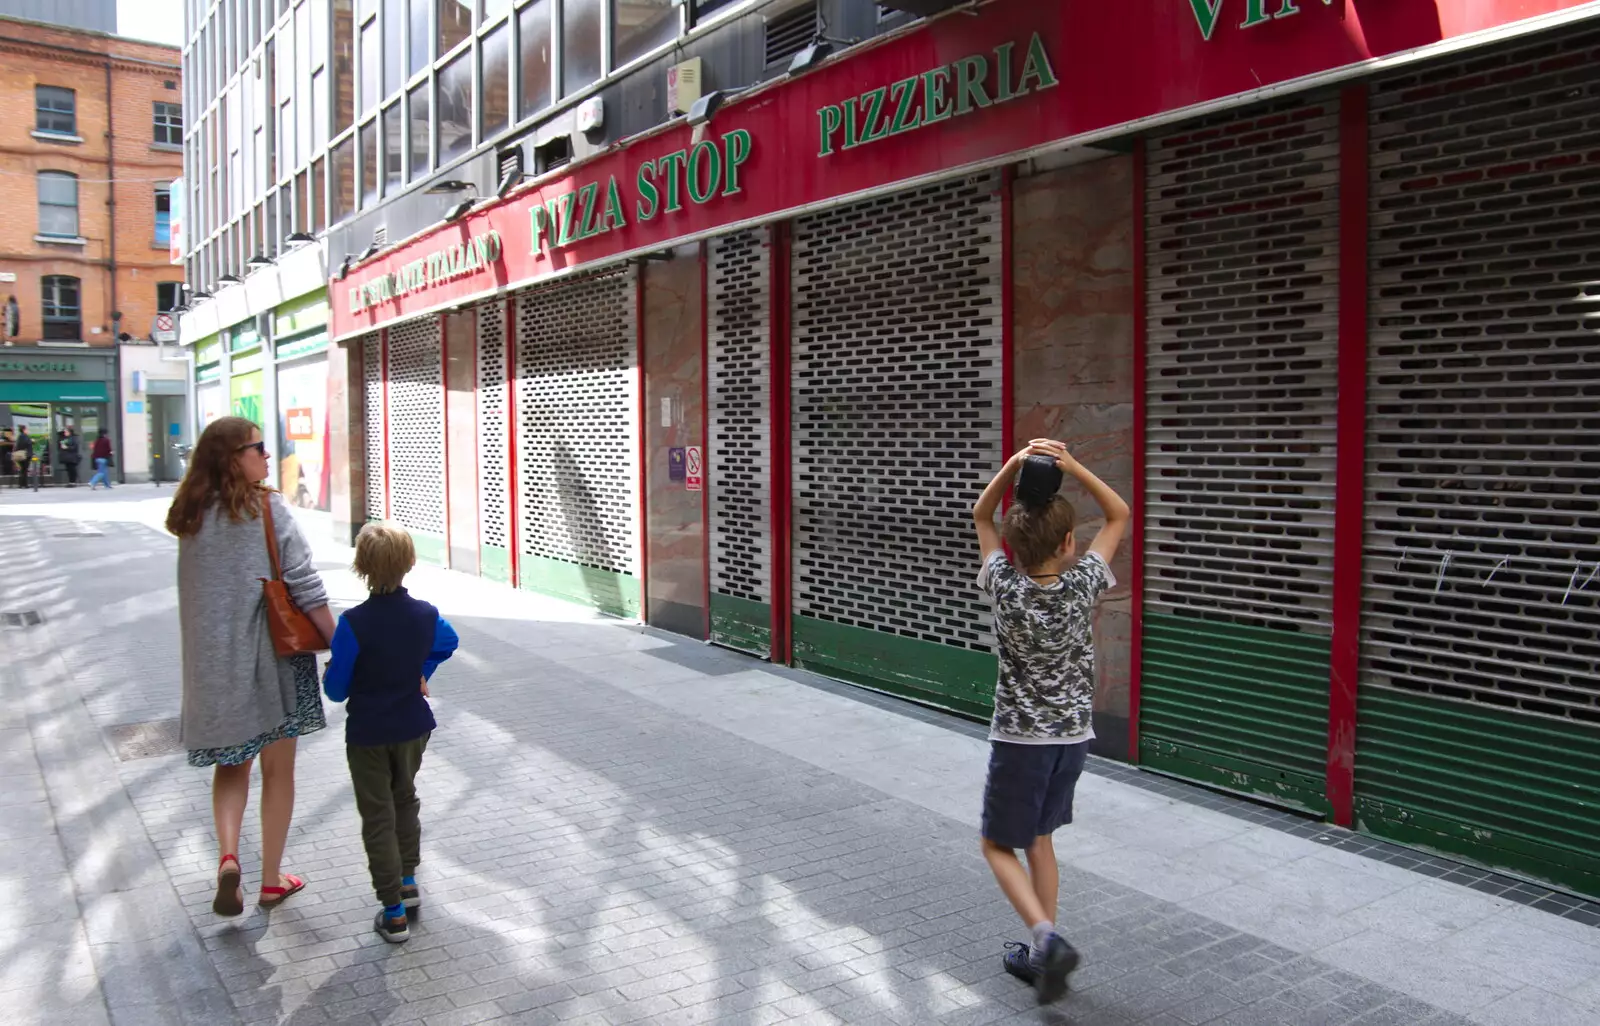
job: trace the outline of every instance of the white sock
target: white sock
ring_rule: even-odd
[[[1034,962],[1041,962],[1044,956],[1044,950],[1050,937],[1056,933],[1055,925],[1048,921],[1042,921],[1032,926],[1033,945],[1030,953]]]

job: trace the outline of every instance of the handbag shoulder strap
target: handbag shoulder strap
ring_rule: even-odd
[[[263,491],[261,508],[266,537],[267,546],[271,563],[273,580],[281,579],[281,568],[278,545],[271,505],[271,492]]]

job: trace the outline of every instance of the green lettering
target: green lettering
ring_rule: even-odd
[[[986,89],[989,67],[987,59],[980,54],[959,59],[955,65],[956,78],[955,99],[957,116],[975,110],[989,107],[992,103]]]
[[[1190,0],[1191,6],[1204,40],[1209,41],[1213,34],[1219,17],[1222,0]]]
[[[1059,81],[1053,70],[1040,35],[1036,32],[1030,41],[1027,56],[1017,84],[1016,93],[1019,97],[1030,92],[1041,91],[1056,86]]]
[[[603,221],[602,231],[609,231],[626,227],[627,223],[619,187],[615,176],[610,176],[607,199],[607,206]]]
[[[738,181],[738,168],[750,157],[753,141],[749,130],[739,129],[722,136],[726,147],[724,196],[737,195],[743,190]]]
[[[679,212],[682,208],[682,182],[688,155],[686,150],[680,150],[668,154],[658,160],[658,171],[664,164],[668,175],[665,212]]]
[[[922,74],[922,96],[923,124],[926,125],[945,120],[951,117],[953,109],[948,91],[950,72],[949,67],[940,67]]]
[[[600,233],[598,222],[599,206],[597,202],[598,194],[598,183],[592,181],[581,188],[581,215],[578,239],[587,239]]]
[[[995,102],[1002,103],[1015,98],[1015,94],[1012,88],[1012,77],[1013,55],[1015,47],[1014,42],[1006,42],[995,49],[997,61],[997,89]]]
[[[487,234],[488,254],[488,258],[490,262],[496,262],[501,258],[503,244],[502,240],[497,230],[492,230]]]
[[[818,157],[824,157],[834,153],[833,138],[841,126],[844,116],[842,108],[837,105],[829,105],[818,110],[820,133],[820,146]]]
[[[889,134],[887,117],[883,116],[888,90],[880,87],[860,97],[867,101],[864,117],[861,124],[860,143],[864,144],[876,141],[885,137]],[[855,144],[847,144],[847,149]],[[882,126],[878,127],[881,120]]]
[[[892,136],[906,132],[921,126],[923,112],[918,110],[913,118],[912,112],[914,107],[913,102],[917,94],[915,86],[921,76],[914,76],[897,82],[891,87],[897,104],[892,124],[887,134]]]
[[[569,245],[574,241],[574,233],[579,228],[576,207],[579,193],[572,191],[560,197],[561,205],[559,221],[560,227],[557,246],[564,246]]]
[[[694,146],[688,157],[687,186],[690,200],[697,205],[703,205],[715,197],[721,184],[722,172],[721,152],[713,142],[703,141]],[[699,188],[703,178],[705,182],[705,189]]]
[[[480,258],[479,241],[475,238],[469,238],[463,245],[464,253],[463,272],[476,269],[482,266]]]
[[[656,162],[648,160],[641,164],[637,178],[637,185],[641,197],[637,205],[638,218],[642,221],[650,221],[657,215],[659,203],[659,193],[653,178],[656,168]]]
[[[1250,28],[1270,20],[1270,16],[1265,12],[1265,0],[1246,0],[1246,6],[1247,12],[1245,21],[1240,23],[1239,28]]]

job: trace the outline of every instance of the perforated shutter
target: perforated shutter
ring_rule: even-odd
[[[387,331],[388,419],[388,464],[390,517],[409,530],[417,549],[418,558],[444,565],[445,557],[444,388],[439,318],[429,316],[391,328]]]
[[[1367,532],[1357,759],[1358,816],[1374,830],[1504,864],[1600,894],[1600,415],[1600,33],[1591,31],[1501,48],[1375,83],[1370,108],[1372,164]]]
[[[762,228],[712,240],[708,246],[708,320],[709,469],[712,641],[767,656],[771,651],[772,572],[770,346],[771,305],[768,231]]]
[[[637,298],[635,270],[629,268],[516,295],[517,359],[519,581],[523,586],[549,592],[626,616],[639,616],[641,601],[639,564]]]
[[[510,390],[506,330],[506,305],[503,301],[481,304],[477,309],[478,357],[477,375],[478,487],[480,506],[480,565],[483,576],[502,582],[511,582],[510,479],[511,467],[509,445]]]
[[[385,470],[384,405],[382,335],[374,331],[364,336],[354,344],[360,347],[362,359],[363,419],[364,447],[365,452],[366,516],[367,520],[381,520],[387,516]]]
[[[991,707],[994,682],[991,613],[976,585],[969,510],[1002,459],[1001,232],[998,176],[987,173],[799,219],[793,227],[791,340],[794,648],[796,661],[955,708],[982,713]]]
[[[1146,219],[1148,316],[1144,638],[1140,744],[1144,763],[1298,805],[1325,809],[1337,355],[1338,113],[1336,99],[1287,101],[1206,119],[1148,142]]]

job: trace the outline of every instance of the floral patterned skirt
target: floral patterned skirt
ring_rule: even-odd
[[[314,654],[290,657],[295,683],[296,707],[279,726],[246,742],[228,747],[190,750],[187,757],[188,764],[195,767],[207,767],[215,764],[238,765],[255,759],[264,747],[274,742],[315,732],[327,726]]]

